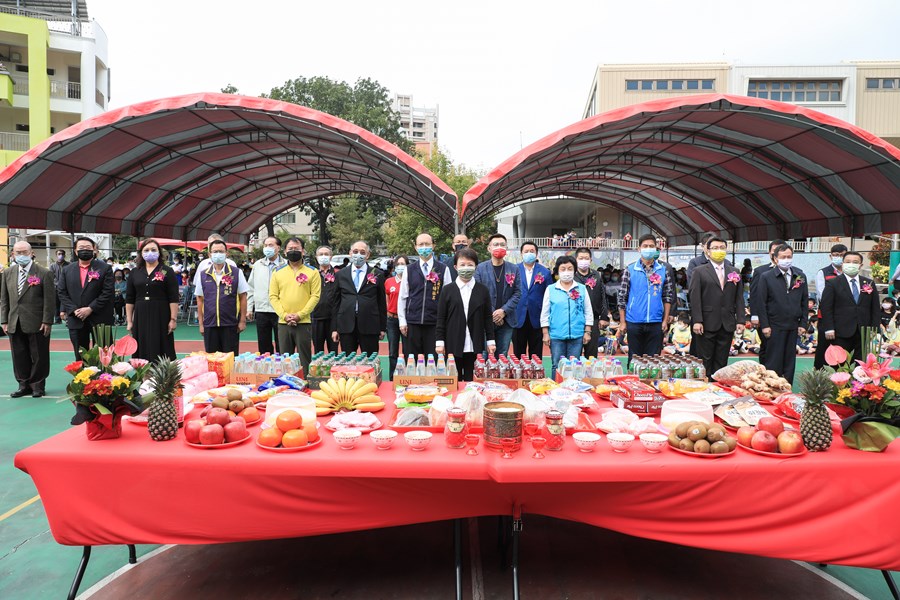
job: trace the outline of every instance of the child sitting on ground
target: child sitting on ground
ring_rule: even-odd
[[[758,331],[752,321],[747,321],[742,335],[742,352],[757,354],[759,353],[761,343]]]
[[[664,348],[663,353],[670,354],[675,354],[683,356],[689,353],[692,337],[690,327],[690,320],[687,313],[680,313],[671,331],[671,343]]]
[[[798,335],[798,338],[796,348],[798,354],[811,354],[815,353],[816,343],[816,332],[817,318],[812,316],[809,320],[809,325],[806,333]]]
[[[883,339],[882,354],[890,356],[896,356],[900,355],[900,328],[897,323],[899,313],[895,313],[886,326],[882,325]]]

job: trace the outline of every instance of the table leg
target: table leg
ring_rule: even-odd
[[[128,548],[129,553],[128,564],[136,564],[137,561],[136,556],[136,550],[135,545],[129,543]]]
[[[461,537],[461,519],[455,519],[453,528],[454,530],[454,543],[455,565],[455,575],[456,597],[457,600],[462,600],[462,560]]]
[[[81,559],[74,579],[68,595],[68,600],[73,600],[75,599],[91,555],[91,546],[83,546],[83,554]]]
[[[515,505],[513,514],[511,534],[512,556],[513,600],[519,600],[520,596],[518,567],[519,565],[519,541],[520,533],[523,529],[523,521],[522,517],[521,506]]]
[[[898,589],[894,580],[890,572],[886,570],[881,570],[882,573],[889,588],[891,593],[894,600],[900,600],[900,593],[898,593]]]

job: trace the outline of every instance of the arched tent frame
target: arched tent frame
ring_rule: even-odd
[[[653,101],[607,112],[573,124],[526,147],[485,176],[464,195],[461,212],[464,224],[472,224],[490,213],[521,201],[551,196],[566,196],[598,202],[631,213],[674,243],[694,242],[704,231],[715,231],[736,241],[839,235],[853,235],[900,230],[900,150],[874,135],[828,115],[796,105],[739,96],[699,95]]]
[[[94,117],[60,132],[33,148],[0,173],[0,222],[9,227],[55,229],[191,239],[218,232],[235,243],[259,229],[269,218],[306,202],[346,193],[380,195],[418,211],[451,229],[456,218],[457,198],[453,190],[411,156],[385,140],[346,121],[312,109],[269,99],[222,94],[193,94],[132,105]]]

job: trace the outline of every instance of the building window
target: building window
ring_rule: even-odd
[[[653,81],[651,80],[642,80],[641,83],[641,90],[644,91],[652,90],[653,88]]]
[[[687,89],[690,90],[695,90],[699,89],[699,81],[697,80],[687,80]]]
[[[666,79],[664,80],[626,80],[625,85],[626,91],[666,91],[701,90],[715,90],[715,79],[693,80]]]
[[[656,89],[659,90],[668,90],[669,86],[669,81],[667,80],[657,80],[656,83]]]
[[[634,91],[638,90],[638,81],[634,80],[626,80],[626,91]]]
[[[748,83],[747,96],[786,102],[808,103],[813,102],[842,102],[842,88],[843,82],[839,80],[815,81],[755,80]]]
[[[15,127],[16,131],[23,132],[29,132],[31,127],[27,124],[16,124]]]
[[[866,89],[869,90],[881,89],[896,90],[900,90],[900,78],[866,78]]]
[[[673,80],[672,83],[672,89],[675,90],[682,90],[684,89],[683,84],[685,83],[681,80]]]
[[[880,80],[875,78],[867,78],[866,81],[866,88],[869,89],[878,89],[879,87]]]
[[[702,80],[702,89],[705,90],[713,90],[714,86],[715,80],[711,80],[707,79],[708,80]]]
[[[283,213],[274,217],[273,224],[296,224],[296,214],[292,212]]]

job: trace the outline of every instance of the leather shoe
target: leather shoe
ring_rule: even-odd
[[[40,398],[46,395],[44,390],[33,390],[32,395],[33,398]]]
[[[10,398],[17,398],[22,397],[32,392],[31,388],[24,387],[18,389],[10,394]]]

